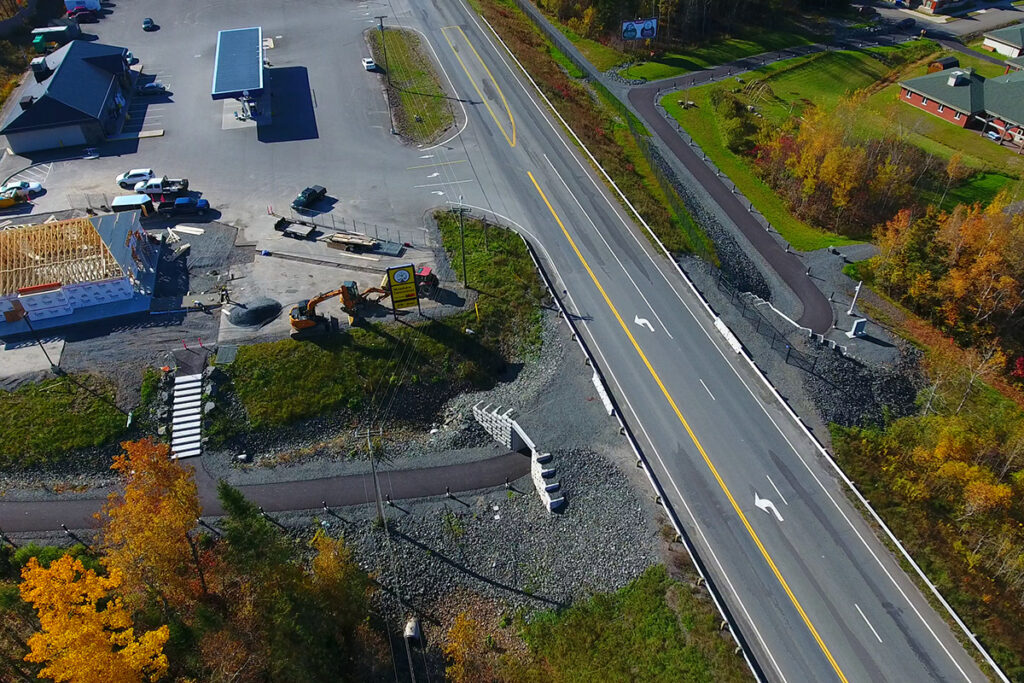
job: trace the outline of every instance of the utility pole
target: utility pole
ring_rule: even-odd
[[[391,110],[390,95],[391,88],[390,73],[387,56],[385,34],[383,24],[383,20],[388,15],[379,15],[374,17],[378,20],[382,48],[384,59],[384,67],[388,88],[386,94],[386,99],[388,110],[391,134],[396,134]]]
[[[368,450],[368,457],[370,462],[377,510],[377,521],[384,526],[386,532],[387,528],[380,492],[379,482],[375,465],[371,436],[375,436],[382,437],[383,433],[382,427],[378,427],[376,431],[368,427],[364,431],[356,430],[355,437],[365,436]]]
[[[464,287],[468,287],[468,278],[466,260],[466,256],[464,232],[464,214],[468,209],[462,205],[463,203],[463,196],[459,195],[459,202],[460,206],[454,210],[459,213],[460,223],[460,235],[462,259],[463,281]]]

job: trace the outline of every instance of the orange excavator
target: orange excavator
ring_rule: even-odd
[[[311,299],[299,301],[292,309],[289,316],[293,336],[307,335],[325,331],[328,326],[328,318],[317,313],[317,306],[322,303],[335,297],[341,297],[341,309],[348,314],[350,325],[359,315],[358,309],[365,302],[379,302],[391,295],[385,288],[372,287],[360,292],[355,281],[345,281],[340,288],[319,294]]]

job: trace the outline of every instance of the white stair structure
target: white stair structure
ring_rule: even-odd
[[[171,457],[177,459],[198,456],[202,451],[202,404],[203,378],[202,374],[175,376],[172,404],[171,419]]]

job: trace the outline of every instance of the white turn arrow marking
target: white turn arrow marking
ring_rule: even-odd
[[[439,172],[435,172],[427,176],[427,178],[434,178],[439,176],[440,175]]]
[[[654,329],[650,322],[645,318],[640,318],[637,314],[635,317],[634,323],[638,325],[646,327],[653,333]]]
[[[444,195],[444,192],[442,191],[432,191],[432,195],[433,194],[440,196]]]
[[[783,518],[772,501],[765,498],[761,498],[755,491],[754,505],[763,511],[771,513],[776,517],[779,522],[784,522]]]

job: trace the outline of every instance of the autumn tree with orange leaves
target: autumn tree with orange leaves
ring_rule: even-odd
[[[115,591],[121,586],[122,578],[119,571],[113,569],[106,578],[86,569],[80,561],[65,555],[44,569],[33,557],[22,572],[21,597],[37,611],[41,629],[28,640],[29,652],[25,657],[26,661],[45,664],[39,675],[57,681],[76,681],[112,683],[132,683],[159,680],[168,669],[168,661],[162,650],[170,634],[166,626],[136,634],[131,613]]]
[[[187,609],[208,591],[207,579],[196,543],[190,535],[201,512],[195,480],[191,471],[170,459],[168,445],[145,439],[123,444],[124,453],[115,458],[112,469],[119,474],[124,485],[123,491],[111,494],[99,518],[103,522],[101,545],[105,553],[103,564],[124,576],[124,593],[135,606],[142,606],[153,595],[166,607]]]

